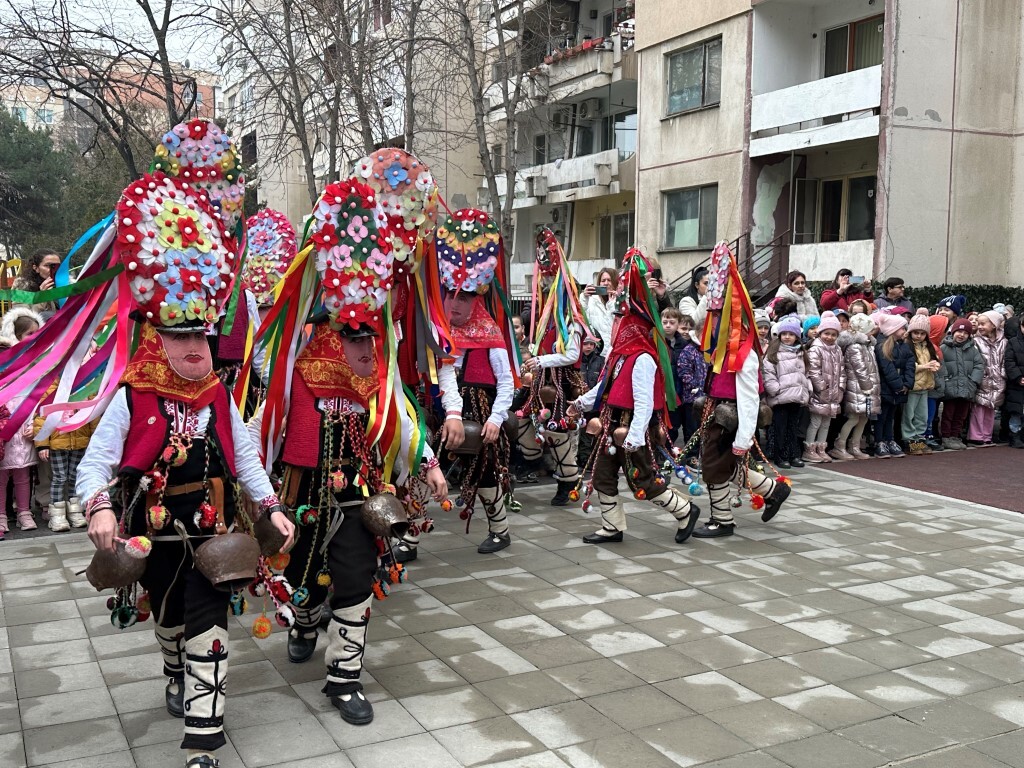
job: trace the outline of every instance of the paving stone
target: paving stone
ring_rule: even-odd
[[[1002,682],[956,662],[964,657],[957,656],[955,660],[937,660],[895,670],[896,673],[951,697],[956,697],[1001,686]]]
[[[232,730],[230,738],[245,766],[265,766],[280,762],[307,759],[336,752],[338,746],[317,719],[306,716],[300,719],[281,720]]]
[[[477,689],[493,702],[504,712],[509,714],[567,702],[577,698],[575,694],[542,671],[538,671],[482,682],[476,685]]]
[[[589,605],[584,605],[540,614],[546,621],[566,634],[576,634],[614,626],[621,625],[621,621],[600,609]]]
[[[819,687],[775,697],[774,701],[830,730],[881,717],[887,714],[886,710],[834,684]]]
[[[95,660],[89,639],[75,639],[64,641],[17,647],[11,648],[11,655],[14,671],[19,672],[24,670],[41,669],[80,663],[90,662]]]
[[[931,732],[954,739],[959,743],[964,743],[1009,732],[1016,729],[1016,724],[959,700],[948,700],[901,711],[900,716],[921,726]]]
[[[1021,691],[1019,686],[1006,686],[997,688],[993,688],[964,696],[962,701],[991,714],[1020,726],[1024,726],[1024,691]]]
[[[398,698],[465,685],[466,681],[440,660],[433,660],[373,670],[374,678],[393,696]]]
[[[908,721],[899,716],[889,716],[839,730],[837,735],[875,751],[892,760],[901,760],[930,752],[956,744],[955,740],[946,736],[928,731],[919,725]]]
[[[838,682],[838,686],[855,694],[861,698],[874,703],[891,711],[896,712],[945,699],[944,695],[928,687],[891,672],[886,672],[875,675]]]
[[[15,673],[14,678],[17,683],[18,695],[22,698],[29,698],[86,689],[103,687],[105,683],[100,665],[95,662],[69,665],[44,669],[27,670]],[[150,677],[154,670],[150,669]]]
[[[342,720],[339,713],[332,705],[328,711],[318,713],[317,718],[324,729],[342,749],[347,749],[417,734],[424,733],[424,728],[396,699],[374,703],[374,719],[370,724],[355,727]]]
[[[718,759],[750,751],[751,745],[737,737],[708,718],[700,716],[693,716],[676,721],[635,730],[635,735],[648,743],[670,760],[679,765],[687,766]]]
[[[642,686],[589,697],[586,702],[625,730],[631,730],[679,719],[694,713],[677,701],[653,686]]]
[[[440,768],[461,768],[461,764],[435,739],[429,734],[424,733],[354,748],[347,752],[355,768],[393,768],[398,765],[419,765]]]
[[[466,626],[415,635],[414,641],[429,653],[420,658],[404,658],[405,663],[424,660],[432,655],[438,657],[451,656],[500,647],[500,643],[482,630],[474,626]],[[417,652],[412,646],[407,646],[404,653]],[[398,658],[397,651],[387,654],[391,658]],[[367,650],[368,655],[373,646],[370,645]],[[374,666],[386,666],[382,662]]]
[[[585,702],[575,701],[513,714],[512,718],[529,733],[541,741],[546,748],[553,749],[612,735],[623,732],[620,727]]]
[[[463,654],[445,659],[445,663],[467,682],[473,683],[533,671],[538,668],[518,654],[500,645],[499,647]]]
[[[759,700],[763,697],[718,672],[712,671],[660,683],[654,686],[694,711],[701,714]]]
[[[500,716],[502,713],[487,696],[469,685],[449,690],[426,693],[401,699],[401,704],[427,731],[468,723]]]
[[[766,660],[737,666],[722,670],[722,674],[764,697],[769,698],[825,685],[826,681],[808,673],[793,665],[778,659],[768,659]]]
[[[93,688],[54,694],[32,698],[20,698],[21,717],[23,728],[35,728],[116,715],[110,695],[105,688]]]
[[[887,758],[857,744],[833,734],[822,734],[806,739],[768,748],[764,750],[794,768],[821,768],[823,756],[827,756],[829,768],[876,768],[887,763]]]
[[[30,764],[37,765],[91,757],[112,752],[124,751],[129,748],[117,718],[110,717],[92,720],[82,720],[59,725],[31,729],[24,731],[25,753]]]
[[[180,737],[174,741],[134,748],[131,753],[136,765],[148,768],[178,768],[184,761],[185,752],[180,747]],[[230,742],[218,750],[216,754],[222,768],[244,768],[244,763]]]
[[[1003,768],[1008,764],[967,747],[959,747],[939,754],[921,757],[904,763],[907,768],[945,768],[950,765],[959,768]]]
[[[635,768],[639,765],[649,768],[671,768],[680,764],[669,759],[645,741],[632,734],[625,733],[620,735],[606,737],[558,749],[556,753],[573,768]],[[535,768],[532,766],[523,766],[523,768]]]
[[[562,666],[575,662],[600,658],[598,653],[585,645],[575,638],[567,636],[515,645],[510,649],[540,669]]]
[[[821,727],[777,703],[769,700],[760,700],[725,709],[709,712],[707,717],[725,728],[751,745],[762,748],[806,738],[824,732]]]
[[[769,658],[767,654],[730,637],[726,636],[716,636],[672,646],[672,648],[711,669],[719,669],[753,662]]]

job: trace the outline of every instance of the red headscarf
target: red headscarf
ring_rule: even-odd
[[[451,326],[452,337],[457,349],[461,351],[469,349],[506,349],[506,342],[501,330],[486,308],[483,297],[477,294],[473,299],[470,317],[466,323],[459,327]]]

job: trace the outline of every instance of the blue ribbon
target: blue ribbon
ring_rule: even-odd
[[[113,222],[116,212],[111,212],[108,216],[95,224],[77,240],[62,261],[54,277],[55,287],[64,287],[70,284],[70,272],[72,257],[81,247],[90,241]],[[63,307],[66,299],[58,299],[59,306]]]

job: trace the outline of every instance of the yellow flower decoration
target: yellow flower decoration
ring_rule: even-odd
[[[190,209],[183,203],[172,199],[165,199],[161,211],[156,217],[158,228],[158,242],[166,248],[178,251],[183,251],[191,247],[202,253],[210,252],[212,245],[211,239],[203,226],[198,212]]]
[[[184,315],[181,311],[180,305],[167,303],[160,308],[160,317],[163,325],[168,326],[173,326],[182,323],[185,319]]]

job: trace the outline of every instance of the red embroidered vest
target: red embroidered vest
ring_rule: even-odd
[[[735,401],[737,398],[736,374],[731,372],[724,371],[713,376],[709,393],[712,398],[718,400],[730,400]],[[758,389],[759,393],[763,393],[763,382],[760,371],[758,373]]]
[[[620,369],[614,376],[606,401],[611,407],[627,410],[633,410],[635,405],[632,375],[636,362],[641,354],[649,354],[644,352],[637,352],[624,360]],[[659,372],[655,375],[653,401],[653,410],[655,414],[663,410],[666,406],[664,386]]]
[[[239,364],[244,361],[246,339],[250,320],[245,291],[242,291],[239,297],[232,329],[229,335],[220,334],[217,339],[217,359],[219,363]]]
[[[317,408],[317,399],[299,373],[295,372],[292,380],[291,397],[287,417],[288,421],[281,458],[285,464],[307,468],[314,468],[318,466],[320,457],[320,438],[322,423],[322,414]]]
[[[127,393],[131,418],[119,472],[144,474],[153,468],[168,442],[172,425],[171,418],[162,407],[163,399],[153,393],[136,391],[129,387]],[[218,383],[206,432],[207,439],[213,439],[226,465],[226,469],[232,481],[237,477],[233,438],[231,428],[231,414],[227,390]]]
[[[489,359],[489,349],[481,348],[467,350],[464,357],[461,374],[462,384],[470,386],[496,387],[497,381]]]

